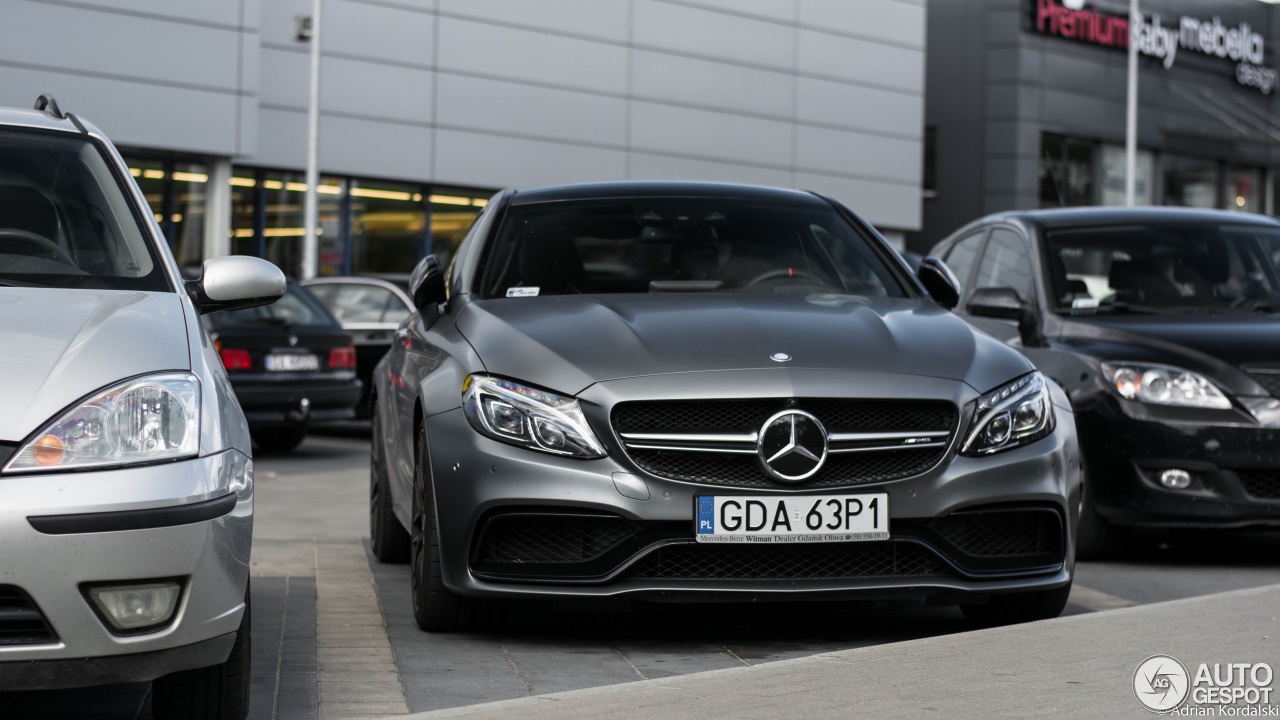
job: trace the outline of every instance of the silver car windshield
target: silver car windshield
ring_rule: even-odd
[[[172,289],[155,252],[124,192],[123,182],[98,145],[83,136],[18,129],[0,129],[0,285],[162,291]]]
[[[1050,277],[1061,311],[1105,311],[1143,312],[1273,311],[1280,306],[1280,228],[1242,223],[1183,221],[1134,225],[1067,228],[1047,232]]]
[[[673,292],[827,292],[879,297],[905,297],[905,291],[866,239],[833,209],[809,205],[768,204],[753,200],[714,198],[627,198],[535,204],[509,207],[486,263],[482,296],[487,298],[569,294]]]

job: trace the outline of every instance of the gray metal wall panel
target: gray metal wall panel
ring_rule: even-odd
[[[481,130],[512,136],[522,136],[620,148],[626,143],[627,102],[622,98],[577,91],[439,73],[437,120],[439,126],[462,130]],[[501,167],[519,159],[492,158],[488,161]],[[528,108],[540,108],[540,112],[529,112]]]
[[[543,141],[440,129],[437,133],[435,175],[463,185],[492,186],[506,184],[518,186],[609,180],[623,177],[626,159],[622,151]]]

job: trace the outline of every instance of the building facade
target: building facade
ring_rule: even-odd
[[[681,179],[734,181],[813,189],[846,201],[894,239],[920,228],[926,0],[323,0],[320,28],[319,273],[407,272],[424,252],[448,256],[493,191],[502,187],[620,179]],[[263,255],[294,275],[301,271],[310,41],[303,36],[311,0],[0,0],[0,105],[29,106],[40,92],[54,93],[63,108],[92,119],[121,147],[175,253],[185,265],[228,252]]]
[[[1141,24],[1130,21],[1127,0],[933,0],[929,3],[925,181],[922,231],[909,235],[908,246],[921,252],[972,219],[1001,210],[1084,205],[1122,205],[1125,201],[1125,139],[1127,52],[1130,37],[1137,37],[1139,71],[1136,191],[1137,204],[1187,206],[1274,213],[1277,209],[1275,173],[1280,169],[1280,99],[1274,42],[1280,42],[1280,7],[1254,0],[1141,0]]]

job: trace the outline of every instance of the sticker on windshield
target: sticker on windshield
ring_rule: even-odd
[[[507,289],[506,293],[506,297],[531,297],[539,295],[540,287],[512,287]]]

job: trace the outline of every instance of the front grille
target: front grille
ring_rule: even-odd
[[[713,400],[709,401],[655,401],[619,403],[612,412],[613,427],[620,433],[749,433],[760,429],[766,419],[775,413],[792,407],[784,400]],[[794,408],[812,413],[821,421],[828,432],[894,432],[949,431],[955,425],[956,411],[953,404],[943,401],[836,399],[798,399]]]
[[[1274,397],[1280,398],[1280,369],[1245,368],[1252,379],[1262,386],[1266,391]]]
[[[1235,471],[1246,493],[1253,498],[1268,500],[1280,500],[1280,471],[1268,469],[1241,469]]]
[[[731,455],[727,454],[631,449],[628,454],[640,468],[657,476],[696,483],[741,488],[773,489],[796,486],[780,483],[765,474],[756,455]],[[817,474],[800,485],[807,488],[843,487],[899,479],[920,474],[936,464],[946,451],[946,447],[876,452],[831,454]]]
[[[479,561],[487,563],[513,563],[546,564],[587,562],[601,557],[637,534],[640,528],[636,523],[618,518],[565,515],[518,515],[497,518],[486,528],[479,553]]]
[[[659,401],[619,403],[612,412],[613,427],[622,437],[628,454],[640,469],[663,478],[726,487],[761,489],[846,487],[913,477],[927,471],[943,459],[958,421],[954,404],[944,401],[837,399]],[[778,482],[763,471],[752,440],[771,416],[785,409],[801,409],[817,417],[829,434],[931,434],[928,445],[906,445],[906,437],[854,440],[857,452],[840,452],[834,443],[823,466],[814,476],[796,485]]]
[[[880,578],[944,576],[948,574],[946,567],[928,551],[915,545],[888,541],[832,544],[799,544],[782,546],[750,545],[675,545],[663,547],[648,554],[631,569],[630,576],[643,579],[677,580],[826,581]]]
[[[55,643],[58,638],[39,609],[27,594],[19,588],[12,586],[0,585],[0,646],[34,645]]]
[[[930,521],[927,526],[960,553],[973,558],[1002,558],[1048,556],[1061,559],[1063,552],[1062,525],[1058,513],[1047,510],[1006,510],[1008,511],[961,512]]]

